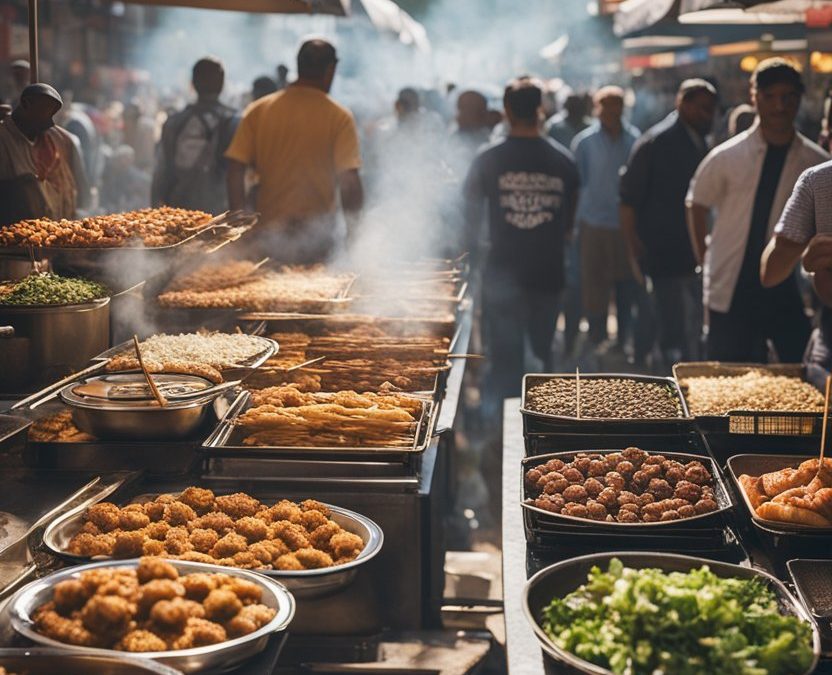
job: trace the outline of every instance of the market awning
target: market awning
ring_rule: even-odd
[[[258,13],[315,14],[326,14],[340,16],[345,16],[349,15],[350,0],[122,0],[128,3],[149,5],[187,7],[192,8],[235,11]]]
[[[627,0],[619,6],[614,18],[614,33],[619,36],[629,35],[646,29],[653,25],[666,20],[675,18],[678,14],[680,0]]]

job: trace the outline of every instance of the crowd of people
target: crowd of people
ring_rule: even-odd
[[[519,394],[521,375],[531,369],[597,368],[601,359],[615,355],[635,368],[665,370],[677,361],[696,360],[807,362],[821,373],[830,370],[832,316],[832,234],[824,232],[827,194],[832,194],[832,169],[827,151],[797,131],[796,122],[804,90],[801,73],[786,59],[763,60],[751,76],[748,102],[721,100],[717,82],[691,78],[679,84],[674,107],[661,122],[642,132],[629,122],[631,92],[610,84],[592,92],[562,91],[555,96],[533,77],[518,77],[505,87],[501,111],[480,91],[449,87],[438,97],[411,87],[400,89],[388,111],[359,119],[330,95],[339,59],[332,44],[317,38],[304,43],[298,53],[294,80],[285,66],[253,81],[248,106],[231,106],[224,98],[224,64],[213,58],[200,59],[192,68],[193,103],[151,118],[135,100],[121,104],[120,124],[105,129],[104,117],[43,83],[29,84],[26,62],[11,63],[7,104],[0,109],[0,224],[35,216],[63,217],[165,204],[219,213],[228,209],[258,210],[261,223],[253,244],[278,262],[305,263],[330,260],[367,228],[368,212],[383,213],[383,238],[410,243],[401,222],[414,212],[423,212],[415,235],[442,243],[432,251],[446,255],[469,250],[481,306],[480,329],[488,370],[484,388],[486,415],[496,414],[502,399]],[[713,129],[725,127],[729,137],[717,139]],[[805,274],[794,270],[803,257]]]

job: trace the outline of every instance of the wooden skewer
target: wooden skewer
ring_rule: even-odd
[[[446,358],[452,359],[456,358],[469,359],[481,359],[486,358],[481,354],[467,354],[464,353],[460,354],[448,354]]]
[[[824,463],[828,421],[830,402],[830,393],[832,390],[832,374],[826,378],[824,411],[821,438],[819,457],[819,464],[816,476],[808,486],[810,492],[814,492],[823,487],[825,482],[822,477],[825,467]]]
[[[144,364],[137,335],[133,335],[133,341],[134,347],[136,352],[140,367],[144,375],[153,395],[161,407],[166,407],[168,403],[167,399],[162,394],[157,387],[151,375]]]
[[[581,416],[580,395],[580,385],[579,368],[576,368],[576,416],[579,420]]]

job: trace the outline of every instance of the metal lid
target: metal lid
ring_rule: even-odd
[[[152,394],[142,373],[119,373],[87,378],[67,385],[59,394],[66,404],[89,408],[118,410],[135,409],[158,408],[158,404]],[[178,401],[177,397],[213,388],[213,383],[206,379],[195,375],[162,373],[153,375],[154,381],[161,392],[169,401],[168,407],[185,407],[204,402],[204,396]],[[212,395],[207,391],[206,396]]]

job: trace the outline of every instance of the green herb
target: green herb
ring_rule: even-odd
[[[761,579],[720,578],[706,566],[688,573],[666,573],[658,569],[629,569],[614,557],[606,573],[594,566],[588,575],[588,582],[564,598],[555,598],[543,612],[542,626],[551,640],[561,648],[583,659],[622,675],[711,675],[798,675],[808,670],[813,658],[810,626],[795,616],[786,616],[780,613],[776,596]]]
[[[84,303],[107,297],[111,294],[106,287],[98,283],[78,278],[62,277],[52,273],[41,274],[33,274],[17,282],[6,283],[0,286],[0,304],[13,305],[59,305]]]

